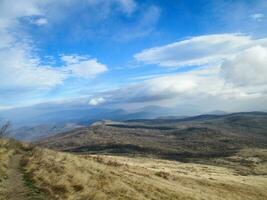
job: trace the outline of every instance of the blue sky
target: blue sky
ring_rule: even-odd
[[[87,102],[89,106],[107,106],[120,107],[128,109],[152,105],[157,105],[174,107],[185,106],[200,107],[206,110],[219,109],[230,110],[261,110],[266,106],[267,80],[267,2],[263,0],[182,0],[158,1],[146,0],[141,1],[133,0],[46,0],[42,1],[34,0],[1,0],[0,8],[0,109],[32,105],[47,102]]]

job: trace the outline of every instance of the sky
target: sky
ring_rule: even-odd
[[[212,110],[239,111],[264,110],[267,106],[267,0],[168,0],[63,0],[0,0],[0,109],[7,109],[33,105],[43,103],[63,103],[69,102],[76,103],[85,102],[90,107],[98,107],[102,106],[127,109],[137,109],[142,107],[155,105],[168,107],[198,109],[206,111]]]

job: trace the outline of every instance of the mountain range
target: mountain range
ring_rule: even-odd
[[[61,132],[71,130],[76,127],[87,126],[97,121],[105,119],[116,121],[122,121],[134,119],[176,118],[183,118],[189,115],[185,110],[178,108],[171,108],[156,106],[149,106],[130,111],[121,109],[102,107],[94,107],[84,103],[78,104],[63,104],[59,105],[55,104],[41,104],[33,106],[4,110],[0,111],[0,119],[7,121],[11,121],[13,127],[12,136],[18,139],[29,141],[38,139]],[[222,114],[222,111],[216,111],[217,114]]]
[[[101,121],[86,127],[82,127],[52,136],[39,141],[38,144],[45,147],[63,151],[104,154],[127,154],[149,156],[154,156],[158,158],[181,160],[188,158],[211,157],[217,157],[231,155],[244,148],[267,148],[267,113],[261,112],[250,112],[248,113],[237,113],[222,115],[204,115],[175,119],[141,119],[129,120],[118,122],[110,121]]]

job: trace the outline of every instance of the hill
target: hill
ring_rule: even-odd
[[[267,113],[252,112],[250,113],[237,113],[225,115],[203,115],[179,119],[129,120],[122,123],[107,123],[103,122],[94,124],[93,126],[80,128],[41,140],[38,144],[42,146],[58,150],[70,152],[127,155],[138,155],[175,160],[182,160],[194,158],[198,158],[223,157],[231,155],[245,148],[267,148]]]
[[[267,199],[267,113],[252,112],[250,113],[236,113],[224,115],[205,115],[183,118],[167,118],[130,120],[119,122],[108,120],[103,120],[95,123],[88,127],[80,127],[39,141],[33,144],[20,142],[10,139],[0,139],[0,199],[25,200],[29,199],[44,200],[50,199],[61,200],[82,200],[89,199],[96,200],[115,199],[143,200],[174,199],[230,199],[260,199]]]
[[[80,200],[87,199],[102,200],[129,199],[133,200],[148,199],[210,199],[214,200],[219,199],[257,199],[262,200],[267,198],[267,163],[267,151],[262,149],[247,149],[240,151],[224,160],[226,166],[221,166],[179,162],[139,157],[133,158],[118,156],[90,155],[76,155],[68,153],[64,153],[32,146],[14,141],[0,139],[0,199],[17,199],[22,200],[31,199]]]

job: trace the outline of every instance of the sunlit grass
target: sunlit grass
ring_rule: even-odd
[[[223,199],[263,199],[267,198],[267,180],[265,176],[241,176],[236,170],[229,168],[201,164],[185,163],[145,158],[132,158],[116,156],[82,156],[56,152],[51,150],[35,149],[33,155],[29,158],[27,166],[27,171],[31,173],[35,183],[56,199],[141,199]]]

